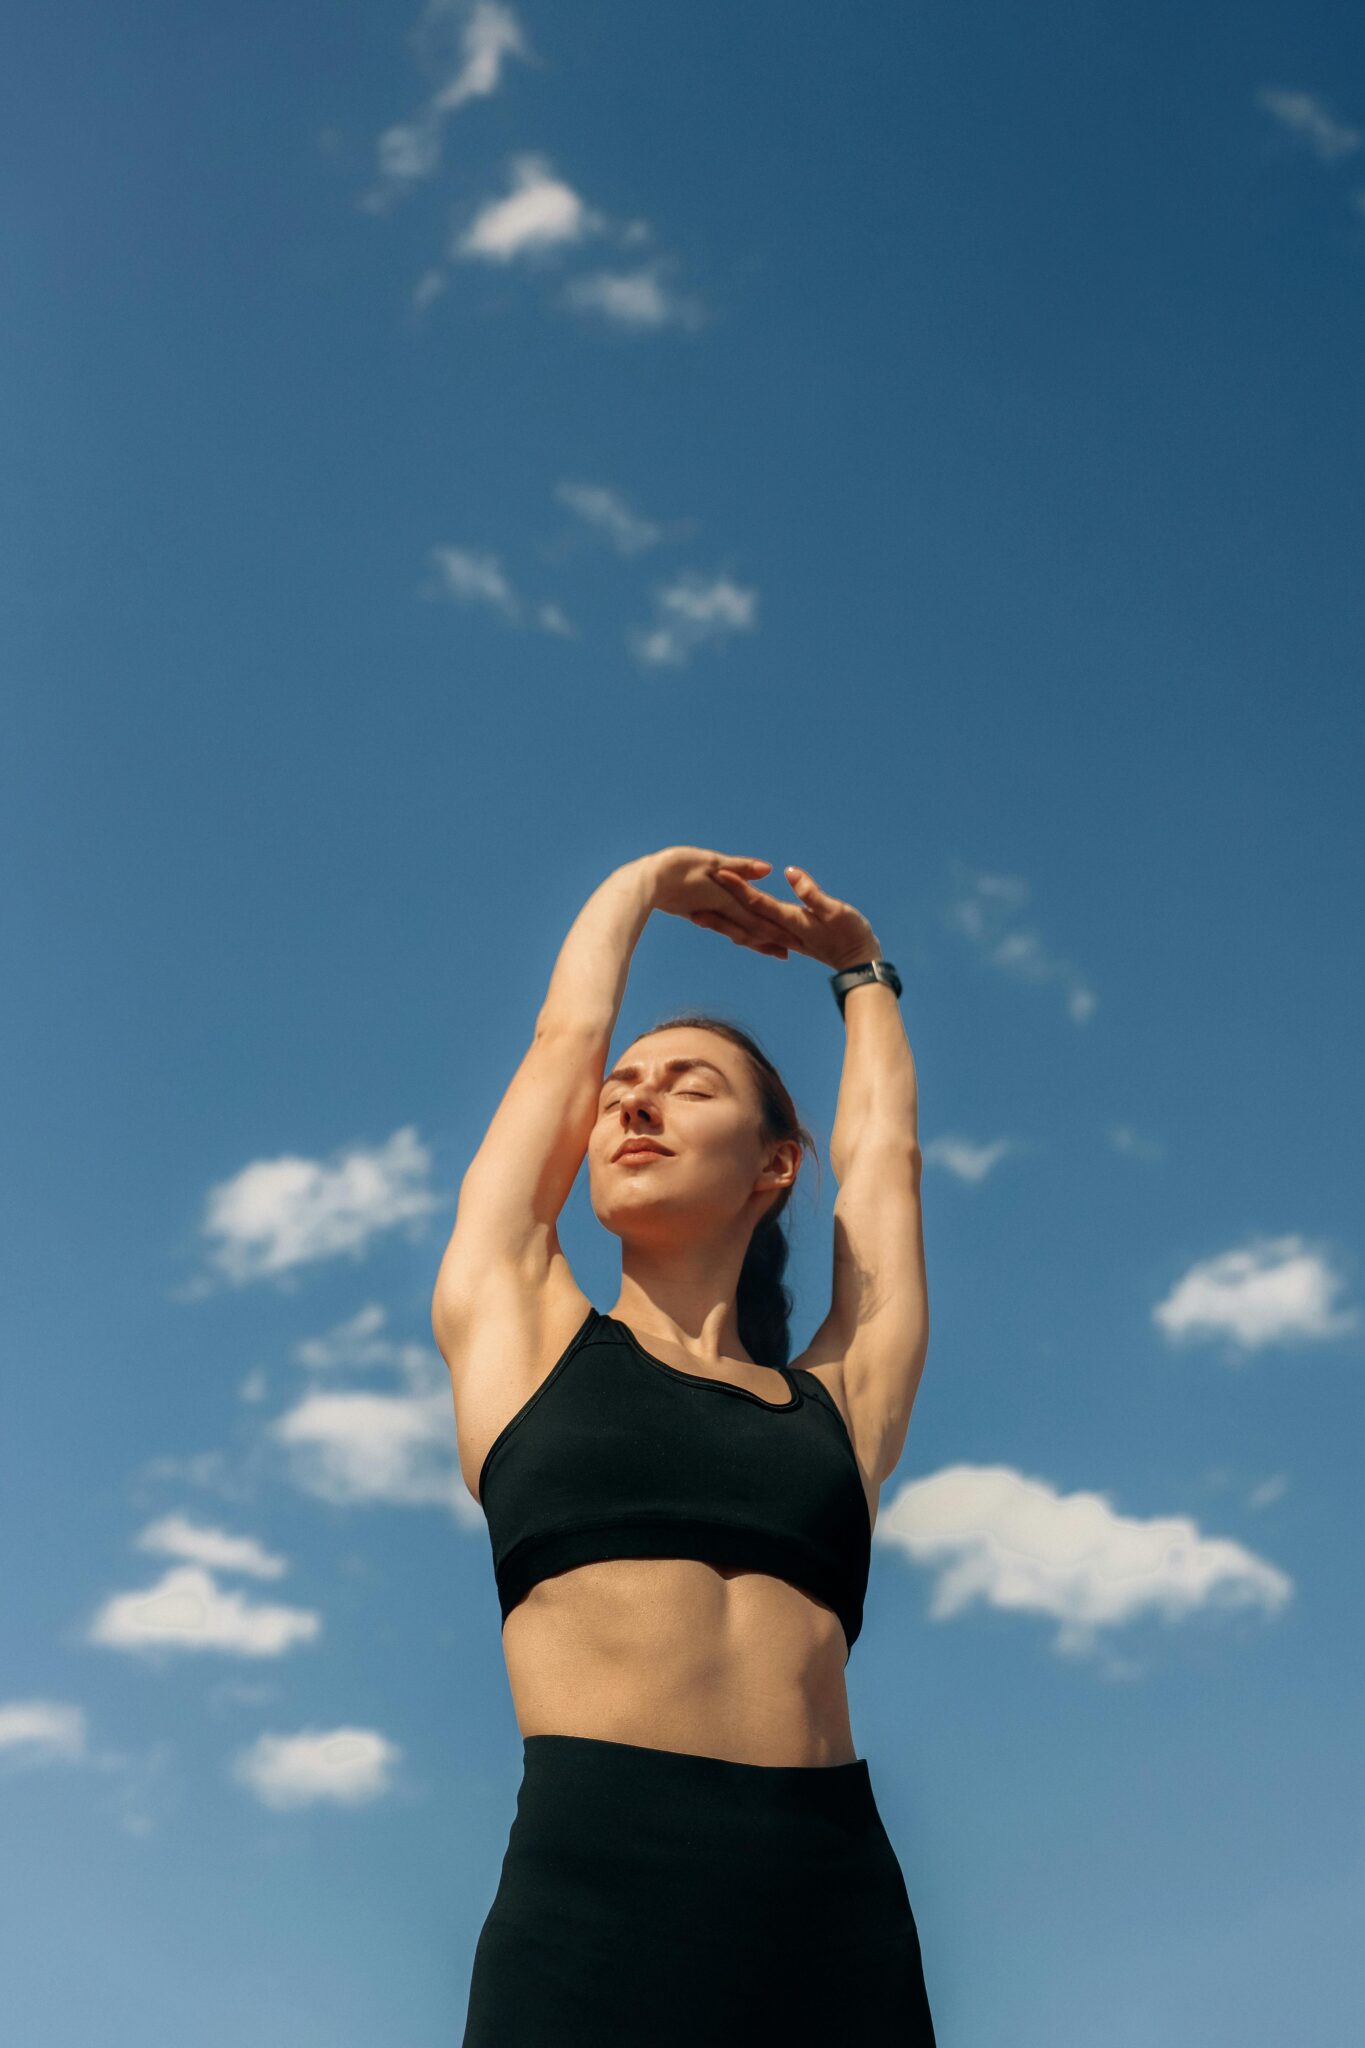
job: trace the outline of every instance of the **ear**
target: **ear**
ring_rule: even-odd
[[[769,1187],[789,1187],[795,1182],[801,1161],[802,1148],[799,1140],[784,1140],[777,1143],[772,1149],[762,1177]]]

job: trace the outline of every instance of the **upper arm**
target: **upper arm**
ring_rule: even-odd
[[[899,1459],[928,1352],[929,1314],[920,1194],[921,1156],[918,1149],[891,1142],[859,1145],[846,1168],[835,1200],[832,1302],[807,1356],[810,1362],[841,1363],[848,1398],[879,1454],[881,1480]]]
[[[535,1036],[511,1080],[462,1181],[456,1222],[438,1273],[433,1300],[433,1325],[439,1342],[442,1326],[455,1326],[489,1273],[524,1268],[529,1280],[544,1276],[558,1247],[555,1225],[583,1160],[594,1123],[609,1043],[602,1033],[557,1029]]]

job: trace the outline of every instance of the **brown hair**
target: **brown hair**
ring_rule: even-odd
[[[754,1227],[739,1278],[736,1304],[740,1342],[757,1364],[786,1367],[790,1356],[790,1317],[794,1298],[783,1280],[791,1247],[781,1219],[796,1181],[778,1195]],[[748,1059],[760,1102],[760,1134],[765,1144],[795,1139],[819,1161],[814,1137],[801,1122],[791,1095],[778,1071],[756,1040],[738,1025],[709,1014],[686,1012],[663,1018],[639,1037],[667,1029],[694,1028],[717,1033],[739,1047]]]

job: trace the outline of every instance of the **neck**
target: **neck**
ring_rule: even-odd
[[[715,1364],[724,1359],[750,1361],[739,1339],[736,1299],[740,1267],[731,1252],[709,1255],[701,1249],[680,1260],[675,1251],[663,1256],[628,1248],[623,1253],[620,1294],[611,1314],[629,1325],[642,1339],[648,1334],[670,1342],[703,1362]]]

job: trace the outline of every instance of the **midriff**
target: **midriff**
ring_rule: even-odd
[[[502,1633],[504,1655],[520,1734],[565,1733],[772,1766],[833,1765],[855,1761],[844,1672],[848,1645],[834,1611],[786,1580],[743,1569],[717,1568],[692,1559],[618,1559],[581,1565],[538,1582],[507,1616]]]
[[[848,1645],[837,1613],[793,1582],[742,1567],[718,1567],[690,1558],[640,1559],[622,1557],[579,1565],[537,1581],[504,1619],[501,1641],[520,1734],[569,1734],[772,1766],[833,1765],[855,1761],[845,1680]],[[496,1375],[464,1371],[454,1395],[464,1477],[474,1499],[486,1456],[506,1424],[541,1383],[582,1322],[590,1304],[560,1257],[545,1301],[518,1288],[484,1311],[470,1357],[499,1361]],[[725,1375],[738,1383],[755,1368],[740,1366]],[[876,1490],[868,1493],[869,1514],[876,1518]],[[674,1368],[687,1372],[688,1360],[675,1355]]]

